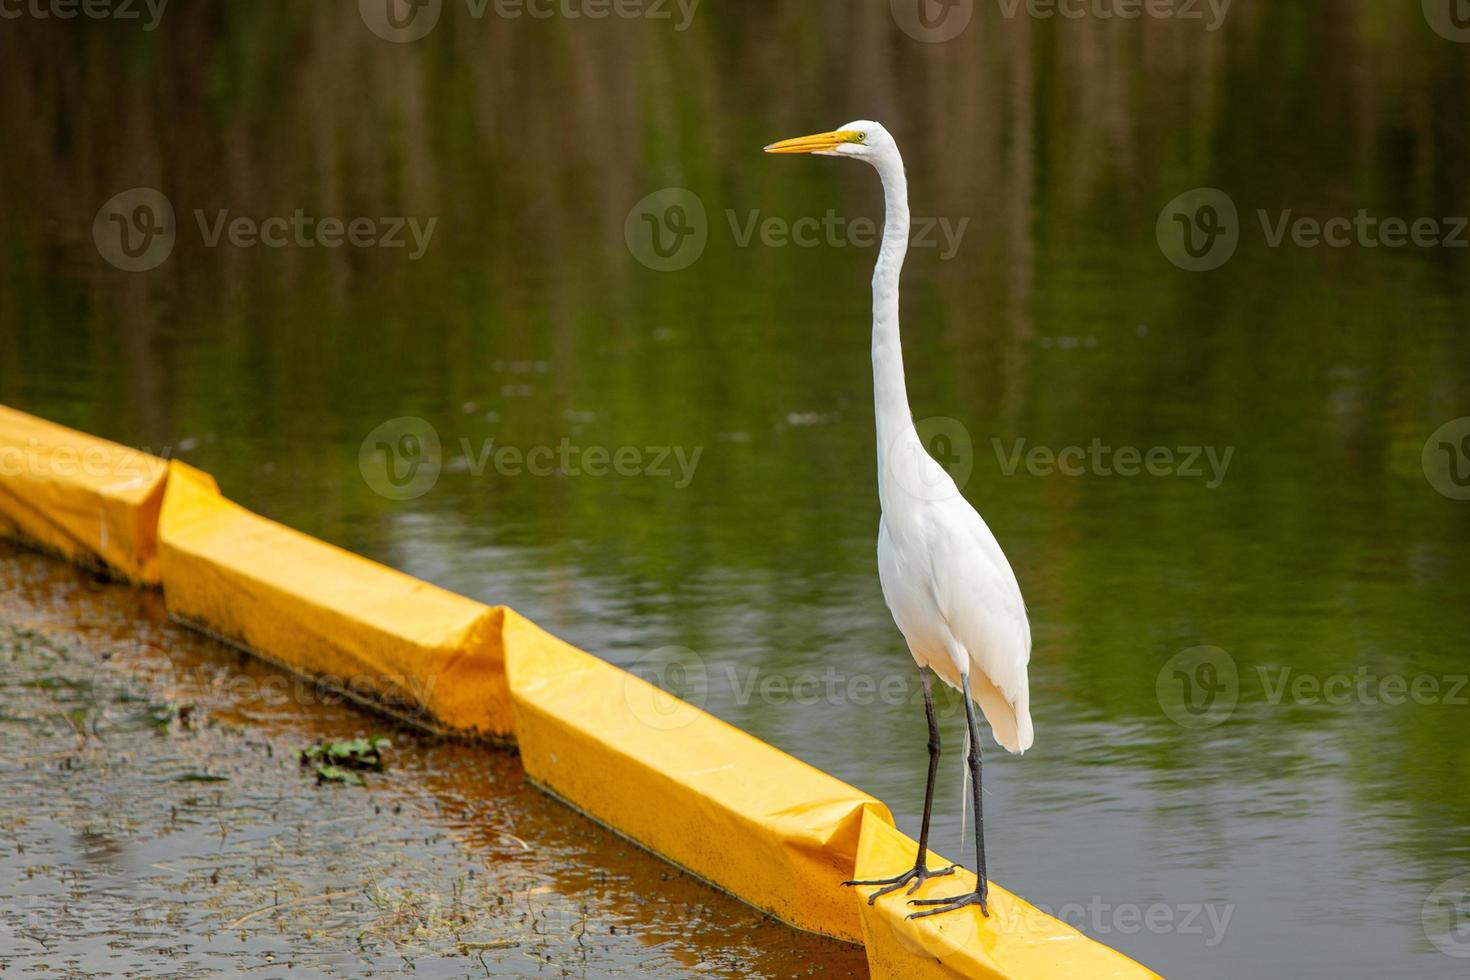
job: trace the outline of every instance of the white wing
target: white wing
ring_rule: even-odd
[[[959,689],[961,670],[970,672],[972,695],[987,719],[998,743],[1011,752],[1024,752],[1033,742],[1027,669],[1032,644],[1024,603],[1014,572],[988,526],[957,490],[934,501],[898,494],[885,509],[879,536],[879,572],[886,601],[918,664],[931,667],[948,685]]]
[[[1023,752],[1033,744],[1033,730],[1029,710],[1028,667],[1032,642],[1024,603],[1015,575],[993,534],[978,513],[959,494],[925,509],[929,511],[927,550],[930,557],[930,577],[936,605],[953,639],[950,657],[971,662],[971,692],[991,725],[997,741],[1010,752]]]

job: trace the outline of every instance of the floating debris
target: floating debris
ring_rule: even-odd
[[[832,424],[838,420],[838,414],[834,412],[812,412],[789,412],[786,417],[786,423],[792,427],[806,427]]]
[[[188,772],[175,777],[175,782],[225,782],[229,780],[227,776],[205,772]]]
[[[370,737],[334,742],[319,742],[295,753],[302,766],[310,767],[317,777],[318,783],[332,782],[346,785],[363,786],[364,782],[353,770],[383,772],[386,768],[382,752],[392,745],[386,736],[375,735]]]
[[[171,701],[166,703],[153,703],[148,705],[145,712],[146,721],[153,726],[160,735],[168,735],[176,729],[192,730],[197,726],[198,712],[195,704],[187,702],[182,703]]]
[[[334,765],[315,765],[314,769],[318,784],[330,782],[359,787],[365,786],[364,780],[353,771]]]

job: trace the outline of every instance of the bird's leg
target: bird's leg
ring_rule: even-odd
[[[915,867],[894,878],[875,880],[855,880],[843,882],[844,886],[886,886],[868,896],[868,904],[872,905],[878,898],[909,884],[907,894],[911,894],[927,879],[952,874],[956,866],[930,871],[927,867],[927,848],[933,799],[940,755],[940,736],[932,693],[932,674],[929,668],[920,668],[929,733],[929,763],[921,828]]]
[[[980,733],[970,692],[969,674],[962,675],[962,689],[970,738],[970,754],[968,760],[972,776],[972,794],[975,818],[977,888],[969,894],[942,898],[911,900],[910,904],[920,906],[936,906],[930,910],[909,914],[911,919],[950,912],[972,905],[978,905],[983,915],[988,916],[988,880],[984,844],[981,779],[981,759]]]

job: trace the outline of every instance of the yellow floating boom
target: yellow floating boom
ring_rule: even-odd
[[[0,532],[134,584],[162,587],[168,610],[178,619],[297,673],[320,680],[375,707],[432,729],[517,743],[529,778],[586,814],[680,867],[796,928],[865,945],[873,977],[1100,978],[1143,980],[1156,974],[992,884],[989,919],[974,909],[911,921],[903,894],[894,892],[870,907],[859,891],[840,887],[843,879],[887,876],[912,861],[916,845],[897,830],[884,804],[644,681],[559,640],[507,608],[482,605],[258,516],[223,497],[211,476],[0,406]],[[927,882],[922,895],[971,887],[964,873]]]

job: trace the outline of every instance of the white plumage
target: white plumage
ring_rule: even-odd
[[[923,675],[931,736],[931,761],[918,858],[914,870],[892,879],[854,884],[888,885],[869,900],[912,881],[911,893],[926,879],[950,872],[927,870],[925,854],[939,744],[926,667],[954,688],[967,691],[986,718],[998,743],[1013,753],[1025,752],[1033,743],[1027,671],[1032,641],[1023,600],[1014,572],[986,523],[962,496],[947,472],[927,452],[914,426],[906,392],[899,328],[899,283],[911,231],[906,176],[899,148],[885,128],[874,121],[858,120],[833,131],[767,146],[769,152],[855,157],[871,164],[879,172],[885,195],[885,227],[873,279],[872,345],[879,493],[882,513],[877,546],[880,579],[885,600]],[[974,904],[986,911],[986,878],[979,790],[980,756],[977,744],[969,754],[970,772],[975,776],[976,838],[978,886],[975,894],[916,903],[942,906],[921,914],[936,914]],[[967,702],[967,738],[975,732],[974,718]]]

